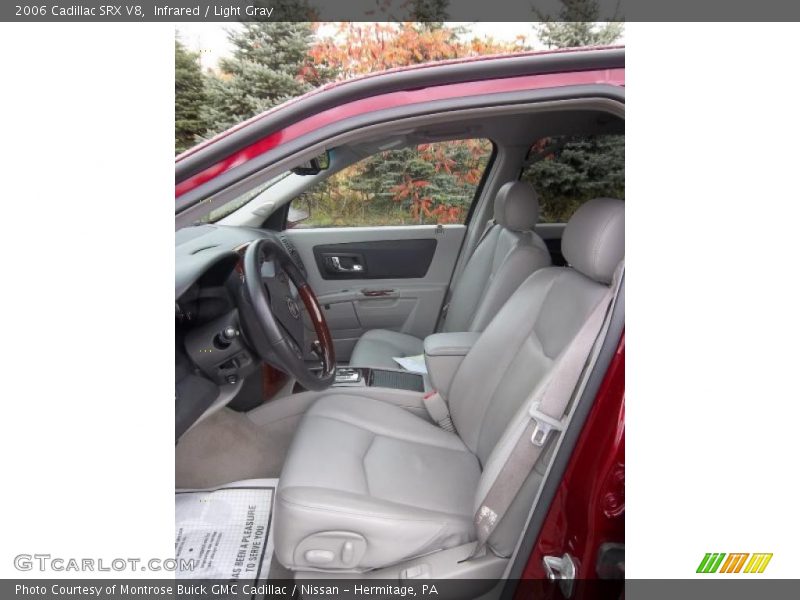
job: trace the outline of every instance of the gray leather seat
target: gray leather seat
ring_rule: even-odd
[[[513,181],[502,186],[495,199],[494,212],[495,225],[488,231],[475,249],[454,289],[441,330],[445,332],[470,331],[482,331],[518,286],[533,272],[551,264],[550,255],[542,239],[532,231],[539,218],[539,204],[537,194],[527,182]],[[417,355],[423,353],[423,339],[391,330],[377,329],[365,332],[354,347],[350,362],[351,366],[393,369],[400,368],[393,358]]]
[[[507,446],[514,443],[513,433],[528,417],[524,404],[531,391],[546,378],[554,362],[609,287],[616,266],[624,257],[624,205],[620,200],[597,199],[582,205],[566,227],[561,250],[572,267],[552,267],[538,270],[525,280],[486,328],[458,368],[449,393],[450,411],[457,433],[448,432],[402,408],[380,400],[381,389],[372,388],[373,398],[348,395],[346,391],[332,390],[323,394],[304,416],[285,462],[276,496],[275,515],[275,551],[277,559],[287,568],[341,571],[362,571],[390,565],[413,557],[460,545],[476,538],[471,518],[490,481],[485,474],[495,472]],[[541,470],[534,470],[488,542],[490,550],[501,556],[511,555],[541,480]]]

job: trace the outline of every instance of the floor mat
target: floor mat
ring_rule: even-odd
[[[273,552],[272,529],[273,500],[279,479],[252,479],[227,484],[216,488],[200,490],[177,490],[175,498],[176,544],[176,557],[179,569],[175,577],[202,579],[239,580],[246,584],[267,580]],[[181,560],[190,560],[192,568],[181,570]]]

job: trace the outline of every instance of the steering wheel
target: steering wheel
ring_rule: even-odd
[[[247,340],[262,360],[272,364],[276,363],[294,377],[305,388],[311,390],[322,390],[333,384],[336,363],[333,342],[328,326],[316,297],[305,277],[278,239],[269,237],[250,243],[244,255],[243,264],[244,283],[241,287],[240,316]],[[321,369],[314,369],[307,364],[303,347],[305,334],[302,314],[297,302],[298,297],[303,303],[315,330],[317,339],[312,345],[312,351],[320,359]]]

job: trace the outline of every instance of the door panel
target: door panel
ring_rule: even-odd
[[[466,229],[465,225],[293,229],[283,232],[296,248],[308,272],[308,280],[319,300],[329,325],[336,349],[337,360],[347,362],[356,342],[366,330],[378,328],[390,329],[423,338],[433,332],[452,274]],[[339,265],[349,270],[358,263],[362,269],[333,272],[331,262],[325,258],[340,257]],[[311,336],[310,321],[306,321],[307,330]]]
[[[415,308],[419,299],[418,297],[408,298],[369,298],[356,301],[356,310],[359,322],[365,330],[378,328],[391,329],[402,328]]]
[[[313,248],[316,264],[323,279],[407,279],[424,277],[433,259],[437,244],[436,239],[422,237],[415,239],[403,239],[318,245]]]

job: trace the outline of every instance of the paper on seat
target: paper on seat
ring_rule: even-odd
[[[410,372],[420,374],[427,374],[427,369],[424,358],[424,354],[405,357],[393,357],[393,360],[399,364],[404,369]]]
[[[267,579],[273,551],[273,544],[271,538],[273,502],[278,479],[253,479],[227,484],[218,488],[199,490],[177,490],[175,496],[176,543],[175,548],[178,566],[175,577],[186,578],[233,580],[252,583]],[[183,560],[191,560],[193,568],[181,570]]]

